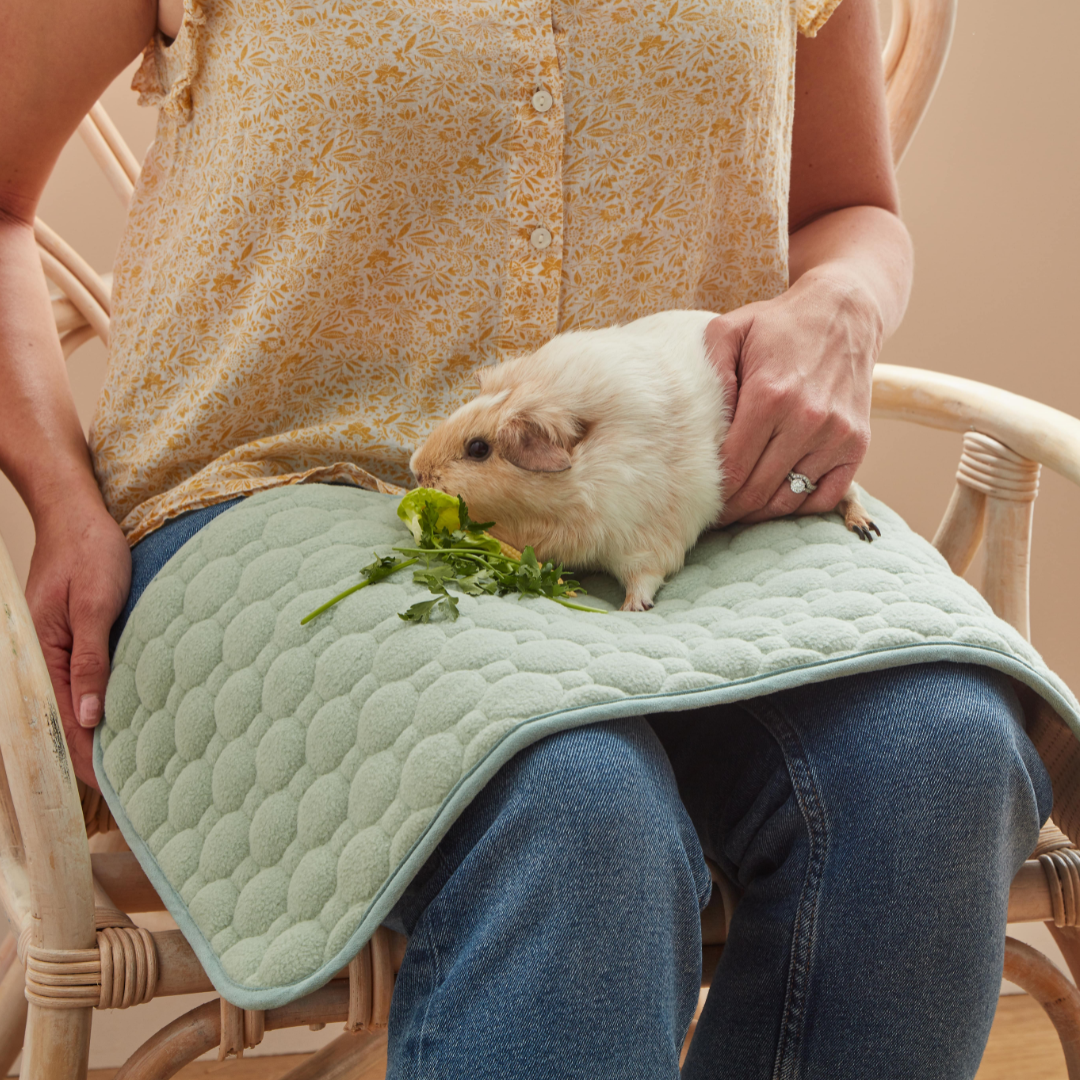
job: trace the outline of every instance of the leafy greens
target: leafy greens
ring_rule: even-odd
[[[300,620],[304,625],[349,595],[412,565],[414,582],[427,585],[434,598],[416,603],[398,616],[405,621],[427,623],[437,611],[454,621],[458,616],[458,599],[447,587],[469,596],[517,594],[547,598],[574,610],[600,613],[600,609],[575,604],[566,599],[582,591],[578,582],[564,578],[562,568],[549,561],[540,563],[530,545],[516,559],[509,548],[485,531],[496,523],[475,523],[470,517],[464,500],[433,489],[418,488],[403,497],[397,512],[413,536],[414,546],[394,546],[395,555],[376,556],[375,561],[362,569],[362,582],[342,592]]]

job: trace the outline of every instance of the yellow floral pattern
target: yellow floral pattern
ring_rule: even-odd
[[[213,0],[188,0],[178,39],[151,41],[133,86],[161,112],[116,261],[110,366],[90,434],[95,466],[107,503],[132,543],[179,513],[271,486],[308,480],[340,480],[387,492],[409,483],[408,457],[433,426],[474,393],[476,369],[538,346],[563,329],[610,325],[674,307],[723,311],[780,293],[787,285],[787,212],[796,31],[813,35],[839,0]]]

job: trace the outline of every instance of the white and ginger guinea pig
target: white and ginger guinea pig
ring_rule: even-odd
[[[729,425],[724,387],[706,355],[704,334],[713,312],[673,311],[651,315],[620,327],[562,333],[535,352],[480,372],[480,394],[438,425],[409,461],[419,484],[463,497],[473,520],[496,522],[492,534],[519,549],[532,544],[539,560],[552,560],[576,571],[602,569],[614,575],[627,592],[622,610],[647,610],[664,579],[678,570],[701,533],[718,519],[723,507],[721,447]]]

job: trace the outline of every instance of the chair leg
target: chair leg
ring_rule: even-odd
[[[1012,938],[1006,938],[1004,977],[1021,987],[1040,1004],[1054,1025],[1060,1039],[1065,1058],[1069,1080],[1080,1080],[1080,993],[1064,974],[1041,953],[1031,947]]]
[[[24,992],[24,975],[23,970],[17,959],[13,959],[0,982],[0,1076],[6,1076],[12,1065],[23,1047],[27,1016],[27,1003]]]
[[[214,999],[193,1009],[150,1037],[120,1069],[113,1080],[169,1080],[184,1066],[219,1043],[222,1029],[220,999]],[[289,1080],[383,1080],[386,1067],[386,1035],[356,1034],[341,1037],[289,1074]],[[265,1030],[321,1023],[342,1022],[348,1017],[349,987],[344,981],[329,984],[300,1000],[264,1014]]]
[[[219,998],[197,1006],[150,1037],[121,1068],[114,1080],[167,1080],[175,1075],[181,1068],[219,1043],[221,1030]]]
[[[1080,927],[1057,927],[1050,921],[1047,925],[1064,957],[1075,982],[1080,986]]]
[[[32,1004],[28,1008],[26,1035],[20,1072],[21,1080],[86,1080],[93,1008],[65,1009],[43,1008]]]
[[[345,1033],[307,1059],[284,1076],[280,1080],[384,1080],[387,1067],[387,1036],[385,1032],[376,1035]]]

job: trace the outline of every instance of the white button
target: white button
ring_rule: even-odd
[[[536,249],[541,250],[548,248],[552,242],[552,235],[545,227],[538,227],[532,231],[530,238],[530,242]]]
[[[532,104],[535,110],[540,113],[545,113],[551,109],[553,102],[551,94],[543,89],[539,89],[532,97]]]

